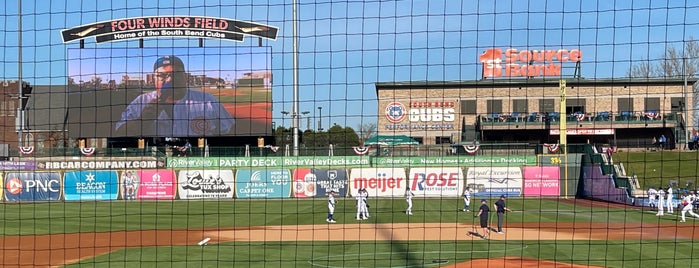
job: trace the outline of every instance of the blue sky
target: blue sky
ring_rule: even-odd
[[[643,60],[656,60],[670,46],[681,49],[682,42],[698,35],[699,3],[688,1],[556,1],[430,1],[424,0],[370,1],[299,0],[300,31],[299,35],[300,111],[310,111],[316,121],[322,106],[323,126],[334,123],[355,128],[361,123],[376,122],[378,110],[374,82],[426,80],[474,80],[480,77],[481,65],[477,63],[478,54],[488,48],[549,49],[579,49],[583,50],[582,75],[587,78],[606,78],[623,77],[630,66]],[[292,103],[292,0],[244,1],[197,0],[145,1],[118,0],[104,1],[52,0],[54,1],[22,1],[23,57],[23,79],[35,84],[66,84],[68,49],[78,47],[78,42],[63,44],[60,35],[61,30],[85,24],[128,17],[175,15],[188,15],[220,17],[261,23],[279,27],[278,40],[264,40],[263,45],[272,47],[274,121],[288,126],[290,121],[284,120],[281,111],[290,111]],[[0,7],[2,16],[0,70],[5,79],[17,79],[17,44],[17,1],[9,0]],[[144,47],[198,47],[198,39],[144,39]],[[138,47],[138,41],[124,41],[96,44],[93,39],[87,39],[85,48],[111,48]],[[205,40],[204,46],[257,46],[257,38],[248,38],[242,42]],[[564,68],[564,73],[572,74],[572,70]]]

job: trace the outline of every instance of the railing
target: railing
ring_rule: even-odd
[[[639,112],[629,111],[623,111],[618,113],[608,112],[580,113],[576,113],[563,116],[566,121],[579,123],[610,122],[644,123],[659,123],[671,121],[678,121],[679,116],[677,112],[661,114],[654,111]],[[514,112],[512,113],[495,113],[479,115],[481,123],[496,124],[529,123],[560,122],[562,117],[558,112],[541,113],[535,112],[527,114],[523,113]]]
[[[178,147],[173,146],[161,147],[149,146],[145,148],[96,148],[94,153],[87,155],[79,148],[70,147],[42,148],[37,148],[30,154],[23,154],[17,149],[10,149],[10,157],[14,159],[25,157],[185,157],[189,156],[204,157],[223,157],[246,156],[255,157],[278,156],[289,156],[293,154],[291,146],[287,152],[285,145],[273,148],[252,146],[228,147],[193,147],[185,151],[180,151]],[[389,146],[370,146],[367,155],[372,156],[397,157],[412,156],[435,157],[461,155],[472,155],[465,151],[464,145],[454,144],[442,144],[440,145],[411,145]],[[541,145],[525,143],[482,143],[474,154],[491,156],[492,155],[502,156],[515,155],[532,155],[540,152]],[[329,147],[313,147],[299,146],[299,156],[327,156],[331,155]],[[353,147],[345,147],[334,146],[332,156],[357,155]],[[569,148],[575,147],[569,144]]]

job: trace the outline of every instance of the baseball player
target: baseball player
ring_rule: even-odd
[[[663,209],[664,211],[664,208],[663,203],[664,205],[665,192],[661,186],[658,191],[658,211],[656,215],[657,216],[663,216],[664,214]]]
[[[649,203],[649,207],[652,209],[656,208],[657,206],[656,200],[658,192],[657,191],[654,187],[650,187],[648,191]]]
[[[671,214],[674,212],[673,207],[673,190],[671,186],[668,186],[667,190],[666,207],[668,213]]]
[[[356,220],[363,220],[367,219],[365,216],[365,214],[368,209],[366,205],[366,198],[363,193],[363,189],[360,188],[356,197],[355,196],[357,208]]]
[[[696,194],[695,196],[694,191],[689,192],[691,193],[685,195],[682,201],[683,206],[681,213],[681,222],[685,222],[685,215],[688,211],[691,216],[693,216],[699,219],[699,215],[693,212],[693,203],[696,199]]]
[[[405,213],[409,215],[412,215],[412,207],[413,205],[412,198],[414,195],[410,189],[410,187],[406,187],[405,196],[407,204],[407,208]]]
[[[463,198],[465,203],[464,206],[463,210],[464,212],[468,212],[470,211],[469,206],[470,208],[471,192],[470,187],[467,186],[463,194]]]
[[[367,219],[370,217],[369,210],[368,198],[369,196],[368,191],[365,189],[367,188],[363,188],[362,192],[363,202],[364,200],[363,204],[364,208],[363,207],[364,214],[364,218]]]
[[[333,216],[335,208],[335,206],[337,203],[337,202],[334,197],[335,192],[331,190],[328,194],[328,215],[326,221],[326,222],[331,223],[336,223],[336,222]]]

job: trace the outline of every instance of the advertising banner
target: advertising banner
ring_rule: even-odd
[[[36,162],[32,161],[0,161],[0,170],[35,170],[36,168]]]
[[[39,169],[54,170],[81,169],[87,169],[91,170],[98,169],[149,169],[162,168],[164,163],[154,160],[130,161],[48,161],[40,162],[36,165]]]
[[[517,196],[521,195],[522,189],[522,170],[518,167],[471,167],[473,168],[468,168],[466,176],[467,185],[474,191],[474,196],[482,196],[497,197],[501,195],[512,196]]]
[[[452,167],[475,166],[486,166],[491,167],[493,166],[518,167],[526,165],[536,165],[536,156],[489,156],[463,155],[465,156],[443,157],[380,157],[372,158],[372,162],[373,166],[389,166],[412,167],[418,166],[427,167],[431,166],[436,167],[452,166]]]
[[[276,169],[254,170],[243,169],[236,172],[236,194],[237,198],[286,198],[290,197],[291,191],[291,175],[288,169]],[[308,187],[304,188],[305,193],[312,194],[316,192],[315,184],[309,181]]]
[[[55,201],[59,200],[61,186],[59,173],[53,172],[28,172],[24,173],[16,172],[8,172],[4,177],[4,189],[5,201],[10,202],[39,201]]]
[[[135,192],[135,199],[148,200],[171,200],[175,198],[176,186],[174,173],[172,170],[162,169],[157,170],[149,170],[127,171],[123,173],[135,172],[135,179],[136,183]],[[128,193],[124,187],[121,193]],[[122,185],[125,179],[122,176]],[[123,195],[123,197],[127,197],[129,195]]]
[[[98,171],[100,170],[89,170],[85,171],[74,171],[66,172],[64,176],[64,196],[66,201],[100,200],[116,200],[117,198],[119,189],[118,184],[118,175],[116,171],[110,170]]]
[[[464,178],[462,169],[457,167],[446,167],[444,168],[411,168],[409,174],[410,179],[409,184],[411,189],[416,196],[433,197],[449,197],[460,196]]]
[[[230,170],[187,170],[185,171],[180,171],[178,178],[178,194],[180,199],[218,199],[233,198],[233,172]]]
[[[404,168],[355,168],[350,170],[350,180],[349,184],[351,195],[356,196],[359,189],[363,188],[367,190],[369,196],[392,197],[399,197],[404,196],[407,185],[407,180]]]
[[[560,168],[553,166],[544,166],[540,167],[522,167],[524,184],[523,187],[523,196],[556,196],[560,195]]]
[[[294,170],[293,179],[294,197],[299,198],[314,197],[325,197],[329,191],[335,191],[337,196],[345,196],[347,192],[347,183],[348,185],[347,172],[345,169],[320,169],[300,168]]]
[[[340,168],[349,167],[369,166],[370,164],[368,157],[352,156],[316,157],[312,156],[302,156],[298,157],[228,157],[206,158],[195,157],[179,158],[167,158],[167,168],[228,168],[233,169],[244,168],[248,169],[255,168],[273,168],[318,167],[329,168],[336,167]]]

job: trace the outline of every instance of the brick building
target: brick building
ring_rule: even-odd
[[[666,135],[669,146],[683,148],[687,137],[697,125],[692,123],[693,113],[692,85],[697,81],[693,77],[689,82],[682,79],[567,79],[565,113],[561,113],[559,79],[486,79],[473,81],[409,82],[376,83],[378,102],[378,135],[407,135],[425,144],[452,144],[462,142],[471,142],[475,139],[490,143],[504,142],[543,143],[555,143],[559,141],[560,120],[566,120],[568,143],[579,143],[588,142],[613,144],[623,147],[647,147],[653,138]]]

